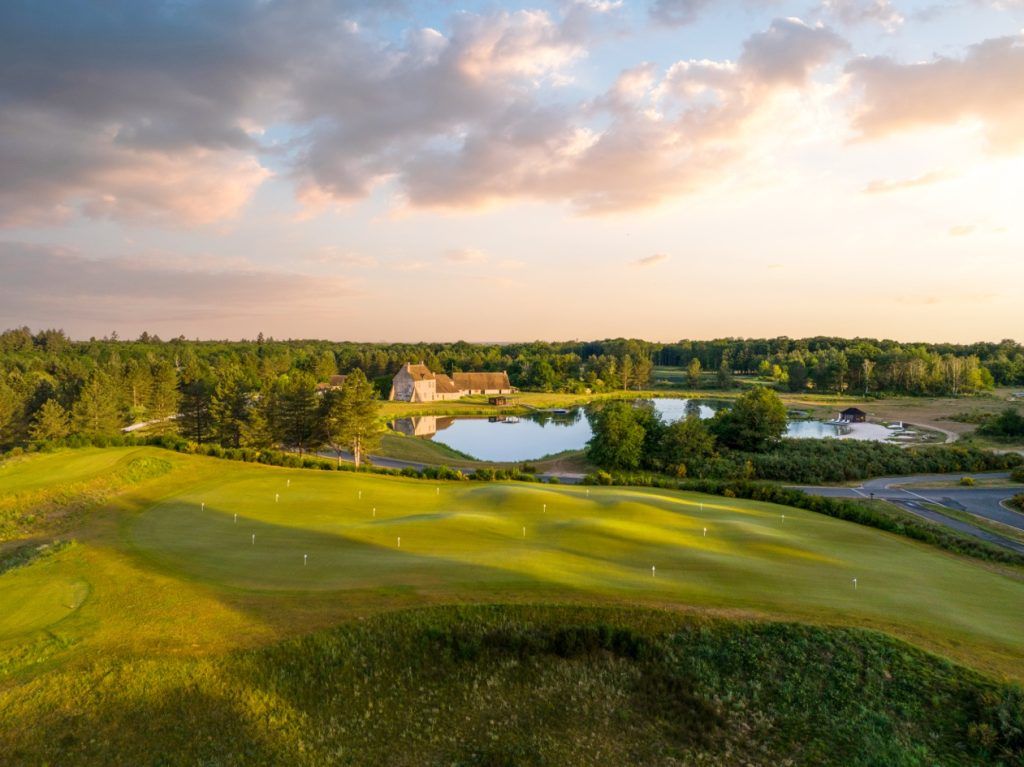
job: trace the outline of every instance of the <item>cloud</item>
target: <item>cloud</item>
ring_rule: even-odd
[[[617,22],[617,2],[557,2],[552,10],[457,12],[437,27],[408,28],[400,38],[356,2],[278,2],[195,0],[186,4],[141,0],[101,4],[0,3],[0,224],[43,224],[79,215],[162,224],[205,224],[237,216],[271,174],[293,184],[300,202],[323,205],[364,199],[383,183],[391,184],[402,207],[466,209],[525,199],[566,203],[585,214],[600,214],[649,206],[713,183],[748,150],[755,123],[770,114],[780,90],[804,88],[811,73],[846,45],[832,30],[782,18],[746,41],[739,61],[683,61],[662,72],[648,65],[628,69],[598,97],[567,87],[595,37]],[[661,2],[660,10],[680,12],[686,4]]]
[[[702,12],[711,4],[711,0],[656,0],[649,8],[650,17],[656,22],[667,26],[674,27],[688,25],[696,22]]]
[[[947,180],[952,176],[946,171],[934,171],[910,178],[900,179],[881,179],[871,180],[862,191],[867,194],[879,194],[900,191],[923,186],[927,186]]]
[[[0,262],[4,274],[0,284],[0,322],[82,327],[123,323],[126,317],[136,316],[161,327],[161,332],[173,332],[202,320],[227,321],[293,313],[298,304],[311,316],[337,311],[338,301],[355,294],[353,287],[342,279],[258,270],[167,267],[145,258],[90,259],[77,252],[65,249],[0,241]]]
[[[852,123],[863,137],[871,139],[909,130],[954,124],[971,119],[984,126],[991,149],[1009,153],[1024,146],[1024,35],[987,39],[969,47],[962,59],[939,57],[924,63],[901,64],[888,57],[860,58],[846,66],[853,83],[863,94]]]
[[[443,255],[444,259],[449,262],[460,264],[483,263],[488,261],[488,255],[481,250],[470,248],[448,250]]]
[[[633,265],[639,267],[648,267],[653,266],[668,260],[669,259],[669,255],[661,253],[640,258],[632,262]]]
[[[761,82],[799,86],[803,84],[812,69],[827,62],[837,53],[849,47],[846,41],[826,27],[809,25],[797,18],[775,19],[766,31],[754,34],[745,42],[739,64],[756,75]]]
[[[905,19],[889,0],[824,0],[822,7],[824,11],[837,17],[842,24],[851,25],[866,23],[879,23],[888,31],[893,31],[902,25]]]
[[[343,249],[336,246],[324,246],[304,255],[303,260],[313,263],[363,268],[374,268],[378,263],[376,257]]]

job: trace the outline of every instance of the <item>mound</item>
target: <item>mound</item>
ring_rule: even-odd
[[[655,611],[544,607],[432,608],[396,613],[219,660],[135,663],[40,679],[4,715],[0,748],[18,763],[100,764],[319,765],[377,764],[400,765],[937,765],[1024,764],[1024,698],[1019,688],[994,684],[969,671],[876,633],[795,625],[698,620]],[[80,695],[64,696],[64,683]]]

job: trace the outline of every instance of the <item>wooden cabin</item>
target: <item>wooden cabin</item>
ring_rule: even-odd
[[[856,407],[850,407],[840,412],[840,420],[855,423],[861,423],[866,421],[867,413]]]

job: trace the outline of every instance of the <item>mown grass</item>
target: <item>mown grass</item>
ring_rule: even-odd
[[[1020,688],[998,683],[872,632],[680,617],[666,612],[622,609],[487,606],[471,608],[450,607],[394,613],[272,646],[211,659],[107,662],[38,679],[5,700],[0,712],[0,750],[16,763],[178,765],[611,765],[888,765],[1022,765],[1024,702]]]
[[[980,677],[1024,679],[1024,581],[927,546],[798,509],[677,491],[426,481],[244,464],[145,448],[69,451],[19,460],[17,493],[62,491],[158,458],[169,465],[109,492],[72,518],[75,543],[0,574],[0,756],[15,764],[784,764],[788,755],[795,764],[983,764],[1008,746],[1006,722],[1017,722],[1011,689]],[[848,630],[859,625],[881,630],[974,668],[971,672],[877,635]],[[403,609],[454,604],[500,604],[492,608]],[[66,478],[61,461],[93,463]],[[764,620],[799,620],[813,625],[778,627]]]

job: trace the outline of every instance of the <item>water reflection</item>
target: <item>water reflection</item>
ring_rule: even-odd
[[[421,416],[394,420],[390,425],[394,430],[407,435],[433,439],[463,453],[481,460],[500,462],[515,462],[536,459],[565,451],[582,449],[592,436],[592,431],[581,407],[565,410],[540,411],[520,416],[503,415],[491,416]],[[874,440],[886,440],[893,433],[885,427],[871,423],[839,424],[808,420],[789,421],[786,436],[796,438],[844,438]],[[650,401],[663,420],[670,423],[692,415],[705,419],[711,418],[718,409],[728,405],[728,401],[663,398],[656,398]]]

